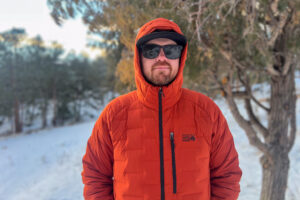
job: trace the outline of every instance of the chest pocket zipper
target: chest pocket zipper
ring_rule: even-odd
[[[174,133],[172,132],[170,132],[170,140],[171,144],[172,160],[172,166],[173,182],[173,193],[175,194],[177,191],[176,174],[176,169],[175,154],[175,148],[174,137]]]

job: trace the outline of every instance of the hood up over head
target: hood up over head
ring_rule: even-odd
[[[137,88],[137,94],[140,101],[147,106],[158,110],[158,98],[159,86],[155,86],[147,82],[142,73],[138,46],[150,40],[157,38],[168,38],[173,40],[179,44],[184,46],[180,60],[179,68],[178,73],[174,81],[170,84],[166,86],[162,86],[164,96],[163,101],[163,109],[166,109],[174,105],[179,99],[181,95],[182,91],[183,75],[183,71],[187,54],[187,43],[178,25],[171,21],[163,18],[158,18],[149,22],[142,26],[137,35],[135,42],[134,62],[135,74],[135,80]]]

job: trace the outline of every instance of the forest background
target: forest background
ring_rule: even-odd
[[[172,20],[178,24],[188,39],[189,49],[184,75],[184,86],[203,93],[213,98],[224,98],[237,122],[245,131],[250,143],[262,152],[261,163],[263,171],[261,199],[284,199],[289,167],[288,154],[292,148],[296,137],[296,109],[295,72],[299,71],[300,25],[300,2],[285,0],[253,0],[249,1],[237,0],[214,1],[202,0],[173,1],[169,0],[160,1],[156,0],[141,1],[137,0],[104,1],[100,0],[48,0],[47,4],[53,19],[59,27],[67,20],[80,17],[94,38],[86,42],[90,47],[102,49],[104,53],[93,59],[89,58],[87,54],[66,53],[63,46],[55,41],[50,46],[39,36],[29,38],[22,27],[0,32],[0,125],[1,135],[7,136],[17,133],[31,132],[36,130],[76,123],[95,117],[95,110],[99,110],[109,99],[135,89],[133,63],[133,53],[135,37],[139,28],[146,22],[158,17],[164,17]],[[259,84],[270,84],[270,94],[264,98],[259,98],[254,93],[260,89]],[[268,117],[267,125],[254,113],[254,105],[264,111]],[[246,109],[246,114],[240,113],[236,101],[242,101]]]

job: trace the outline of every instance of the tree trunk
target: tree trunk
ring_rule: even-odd
[[[20,119],[20,115],[19,110],[20,112],[19,106],[19,102],[17,98],[15,96],[14,105],[14,112],[15,132],[17,133],[21,133],[22,131],[22,125]]]
[[[43,102],[42,109],[42,129],[46,128],[47,126],[47,115],[48,111],[47,113],[48,109],[48,103],[46,101],[48,100],[43,100],[46,102]]]
[[[57,97],[56,82],[54,81],[52,89],[52,94],[53,108],[53,112],[52,125],[55,126],[57,125]]]
[[[271,84],[271,103],[270,101],[271,109],[269,115],[269,122],[268,126],[269,134],[265,139],[265,143],[267,143],[270,148],[270,152],[269,156],[264,155],[261,159],[261,162],[263,170],[263,175],[262,188],[260,200],[284,200],[287,185],[289,166],[289,159],[288,155],[291,144],[291,140],[290,138],[292,133],[288,133],[292,126],[291,122],[295,119],[294,111],[296,104],[294,74],[294,66],[291,65],[287,74],[279,76],[272,77]]]
[[[13,111],[14,117],[15,133],[19,133],[22,132],[22,125],[20,119],[20,109],[19,107],[20,105],[17,93],[16,92],[16,81],[15,68],[14,64],[16,63],[11,63],[10,70],[10,76],[11,86],[11,90],[13,94]]]
[[[261,192],[260,200],[284,200],[285,198],[285,193],[287,188],[287,184],[289,167],[289,160],[288,155],[287,153],[283,153],[279,150],[277,156],[275,151],[275,154],[273,158],[271,158],[271,159],[264,155],[262,156],[260,161],[263,169],[262,187]]]

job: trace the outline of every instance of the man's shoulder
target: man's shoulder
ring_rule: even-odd
[[[214,101],[207,96],[199,92],[192,90],[184,88],[183,87],[182,98],[185,100],[190,101],[194,103],[199,105],[203,105],[203,106],[207,104],[214,104]]]
[[[199,92],[183,88],[182,98],[183,100],[193,104],[200,109],[204,111],[210,115],[215,114],[216,110],[218,113],[220,109],[219,108],[213,100],[209,97]]]
[[[113,113],[115,113],[119,112],[124,109],[129,107],[129,106],[133,105],[136,100],[137,102],[137,98],[136,91],[133,91],[126,94],[122,95],[121,95],[110,101],[105,108],[104,111],[108,111],[108,110]]]

